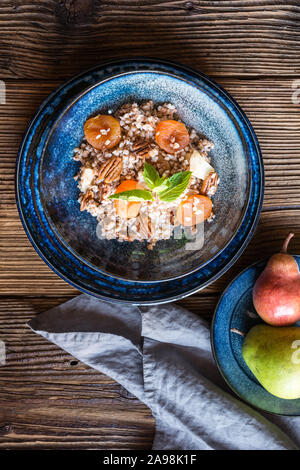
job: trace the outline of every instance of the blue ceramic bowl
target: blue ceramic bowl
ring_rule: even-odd
[[[276,414],[285,415],[300,416],[300,399],[287,400],[276,397],[268,392],[262,387],[246,364],[242,356],[242,345],[244,338],[240,335],[230,331],[233,327],[247,334],[252,327],[263,322],[257,314],[254,308],[252,300],[252,291],[256,280],[266,265],[266,261],[259,261],[242,272],[234,279],[224,292],[216,308],[211,330],[212,347],[217,364],[221,373],[228,384],[237,395],[244,400],[259,409]],[[294,256],[299,266],[300,268],[300,256]]]
[[[106,299],[132,302],[138,304],[163,302],[180,298],[205,286],[221,275],[234,262],[250,240],[259,215],[263,194],[263,167],[258,143],[251,126],[243,112],[228,94],[205,76],[177,64],[161,61],[139,59],[115,62],[99,66],[71,80],[61,87],[46,100],[31,123],[21,145],[17,167],[16,184],[18,206],[25,229],[35,248],[52,269],[72,284],[84,291]],[[184,240],[171,240],[159,242],[151,253],[143,243],[122,243],[100,239],[96,235],[96,219],[87,213],[79,211],[77,184],[73,176],[78,172],[79,164],[72,159],[74,147],[78,146],[83,136],[83,125],[87,118],[99,111],[105,113],[109,109],[113,111],[126,101],[139,101],[150,98],[155,102],[172,102],[176,106],[183,121],[193,127],[215,143],[215,149],[211,152],[212,162],[220,177],[220,185],[214,200],[216,218],[212,224],[205,224],[205,243],[201,250],[187,250]]]

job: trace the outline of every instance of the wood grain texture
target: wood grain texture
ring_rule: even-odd
[[[37,449],[102,448],[122,449],[135,448],[150,448],[153,436],[154,422],[150,410],[110,378],[82,364],[56,346],[30,331],[26,324],[36,313],[51,308],[68,300],[70,296],[53,298],[37,297],[20,298],[16,297],[3,297],[0,306],[0,339],[6,343],[7,365],[0,367],[0,449],[15,448]],[[206,296],[202,298],[200,312],[197,306],[197,311],[205,316],[210,315],[215,305],[215,297]],[[195,297],[188,307],[195,311]]]
[[[300,79],[300,5],[298,0],[279,1],[257,0],[192,1],[172,0],[0,0],[0,79],[5,80],[8,101],[0,107],[0,339],[5,341],[7,348],[7,364],[0,367],[0,449],[150,449],[155,425],[150,410],[108,377],[91,369],[29,330],[26,324],[33,316],[73,297],[79,292],[59,278],[43,263],[30,244],[19,221],[14,194],[14,172],[18,148],[25,129],[43,99],[63,81],[74,74],[103,61],[121,57],[143,55],[177,60],[212,76],[234,97],[247,113],[260,141],[266,172],[266,187],[263,211],[258,228],[250,244],[239,260],[223,277],[201,292],[178,303],[209,320],[223,289],[239,271],[260,258],[268,256],[277,250],[288,231],[293,230],[296,235],[290,245],[291,252],[300,253],[300,107],[292,101],[294,79]]]
[[[154,422],[149,409],[110,378],[77,361],[59,348],[29,330],[26,324],[36,312],[45,310],[65,301],[71,297],[58,297],[54,299],[31,297],[24,299],[10,297],[1,299],[0,308],[0,339],[6,343],[7,363],[0,368],[0,449],[19,448],[27,449],[34,448],[52,449],[109,448],[120,449],[137,448],[150,448],[153,436]]]
[[[178,0],[105,0],[2,0],[0,12],[0,78],[65,78],[100,61],[117,57],[147,55],[178,60],[183,63],[194,66],[211,75],[218,76],[241,77],[275,75],[299,77],[300,68],[299,18],[300,8],[298,0],[279,1],[275,0],[190,1]]]

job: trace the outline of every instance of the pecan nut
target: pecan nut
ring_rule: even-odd
[[[120,179],[120,176],[122,171],[123,165],[122,160],[119,156],[114,156],[106,161],[102,164],[99,170],[99,178],[103,180],[104,180],[105,183],[111,183]]]
[[[211,172],[204,180],[201,189],[201,194],[208,196],[212,196],[216,193],[218,185],[219,180],[218,176],[216,172]]]
[[[141,158],[147,158],[151,149],[151,145],[149,143],[142,140],[139,140],[135,142],[132,147],[132,150],[135,154],[136,155]]]
[[[94,198],[94,194],[92,190],[90,188],[83,196],[80,203],[80,211],[84,211],[85,210],[88,203],[89,202]]]

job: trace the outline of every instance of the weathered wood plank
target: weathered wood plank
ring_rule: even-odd
[[[5,341],[7,354],[6,365],[0,367],[0,449],[78,449],[82,448],[107,449],[147,449],[151,447],[154,429],[154,421],[149,409],[110,378],[88,367],[45,339],[33,333],[25,324],[37,313],[53,307],[68,300],[70,296],[53,298],[40,297],[2,297],[0,304],[0,340]],[[198,304],[196,296],[187,306],[204,316],[211,315],[217,300],[215,296],[205,296]]]
[[[48,387],[39,383],[35,387],[27,386],[25,381],[21,387],[8,383],[1,394],[5,397],[2,402],[0,397],[1,414],[0,423],[0,449],[96,449],[147,449],[151,448],[154,430],[154,421],[149,410],[141,402],[130,406],[128,402],[121,405],[114,399],[108,400],[106,404],[94,397],[103,395],[102,390],[95,386],[90,385],[90,389],[83,390],[75,386],[69,386],[63,383],[58,387]],[[17,392],[13,393],[16,387]]]
[[[89,368],[44,339],[32,333],[25,325],[34,315],[66,300],[77,294],[76,290],[60,279],[42,262],[29,243],[20,223],[15,205],[14,186],[15,161],[22,134],[40,103],[63,80],[97,63],[117,57],[145,55],[177,60],[212,76],[234,96],[250,118],[260,141],[266,170],[266,190],[263,213],[256,233],[246,251],[226,275],[199,294],[182,300],[179,304],[210,320],[221,291],[239,271],[258,259],[276,252],[289,229],[295,231],[296,236],[290,247],[292,252],[300,253],[300,123],[299,106],[293,103],[293,80],[300,78],[300,6],[298,0],[235,0],[222,2],[169,0],[109,0],[102,2],[95,0],[2,0],[0,11],[0,79],[5,80],[7,91],[7,104],[0,107],[0,337],[7,344],[7,365],[0,367],[0,449],[147,449],[151,447],[154,425],[150,410],[108,377]]]
[[[300,28],[299,23],[300,9],[298,0],[281,1],[275,0],[250,0],[214,2],[197,0],[190,2],[183,0],[150,0],[146,1],[130,0],[100,2],[95,0],[65,0],[58,2],[54,0],[2,0],[0,14],[0,78],[65,78],[103,60],[109,60],[113,57],[149,56],[172,59],[201,68],[206,73],[216,76],[237,76],[241,77],[275,75],[298,77],[300,72],[299,45]]]
[[[25,324],[37,313],[69,300],[70,296],[54,298],[36,297],[19,298],[15,297],[2,297],[0,304],[0,340],[5,341],[7,354],[6,365],[0,367],[0,449],[21,448],[66,449],[70,448],[121,449],[146,449],[151,447],[154,428],[154,422],[150,410],[110,378],[77,361],[71,356],[53,344],[31,331]],[[202,297],[198,306],[195,297],[190,305],[191,309],[205,316],[212,313],[216,300],[215,296]]]
[[[51,449],[72,448],[122,449],[135,448],[151,448],[154,423],[150,410],[110,378],[77,361],[59,348],[34,333],[26,326],[26,322],[35,315],[36,311],[42,311],[68,299],[68,297],[52,299],[36,298],[19,299],[10,297],[0,299],[0,339],[6,343],[7,359],[6,365],[0,367],[0,449],[19,448]]]

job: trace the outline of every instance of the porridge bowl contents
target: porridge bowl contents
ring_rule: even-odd
[[[175,106],[169,102],[154,106],[153,100],[140,103],[124,103],[113,115],[99,115],[88,119],[84,125],[84,137],[80,147],[74,149],[74,159],[82,164],[76,178],[80,192],[79,200],[81,212],[85,210],[97,219],[99,226],[99,235],[105,239],[132,242],[146,242],[150,251],[159,241],[173,238],[176,226],[190,227],[190,234],[197,235],[197,225],[215,219],[211,197],[217,192],[219,178],[209,159],[209,152],[213,147],[213,143],[199,135],[193,128],[189,129],[180,120]],[[181,238],[188,236],[188,232],[182,231]],[[175,236],[180,239],[178,229]]]
[[[140,73],[136,75],[125,75],[97,85],[81,95],[58,120],[46,145],[42,167],[43,196],[48,215],[58,234],[80,260],[102,273],[126,280],[141,282],[161,282],[182,277],[207,265],[227,247],[241,224],[249,196],[250,171],[243,143],[233,121],[228,127],[228,116],[221,107],[203,92],[174,77]]]
[[[251,126],[243,113],[225,91],[206,77],[179,65],[149,60],[126,60],[98,66],[65,84],[46,100],[31,123],[21,147],[17,170],[17,197],[20,214],[29,238],[42,257],[55,272],[80,290],[111,301],[152,304],[177,299],[203,288],[227,270],[239,256],[251,238],[261,207],[263,176],[259,148]]]

